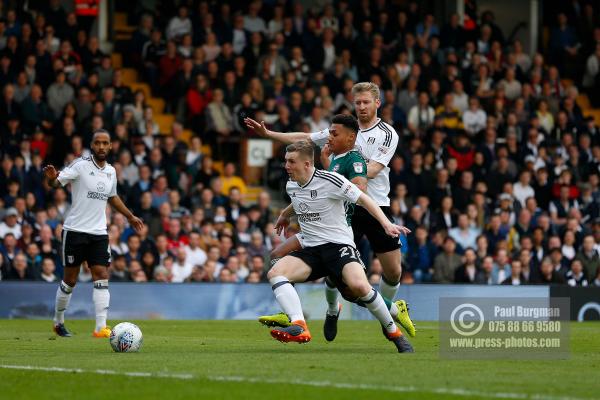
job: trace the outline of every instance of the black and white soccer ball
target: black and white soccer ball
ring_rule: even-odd
[[[116,352],[135,352],[139,351],[143,343],[143,336],[139,327],[132,323],[126,322],[121,322],[112,329],[110,337],[110,342],[112,349]]]

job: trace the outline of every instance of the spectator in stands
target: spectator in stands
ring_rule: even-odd
[[[463,260],[464,258],[464,263],[456,269],[455,274],[454,283],[463,283],[468,284],[475,283],[477,272],[477,267],[476,263],[477,259],[477,256],[473,248],[467,248],[464,253]]]
[[[433,281],[439,283],[450,283],[454,282],[456,269],[462,264],[462,258],[455,252],[456,248],[456,242],[450,237],[446,237],[443,243],[443,252],[436,256],[433,265]]]

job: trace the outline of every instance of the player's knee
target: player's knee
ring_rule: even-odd
[[[402,273],[402,269],[400,263],[396,263],[392,268],[384,268],[383,272],[383,276],[386,282],[390,283],[391,284],[399,282],[401,278]]]
[[[279,268],[277,268],[277,265],[274,265],[267,273],[267,279],[270,280],[275,277],[277,276],[281,276],[283,275]]]
[[[355,280],[347,284],[350,289],[356,298],[357,297],[363,297],[370,293],[372,289],[371,285],[365,280]]]

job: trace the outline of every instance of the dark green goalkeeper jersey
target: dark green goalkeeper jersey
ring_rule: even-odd
[[[367,178],[367,168],[366,161],[358,151],[353,150],[343,154],[333,156],[329,167],[329,171],[336,172],[350,180],[357,176]],[[351,203],[345,202],[346,210],[347,222],[350,227],[355,205]]]

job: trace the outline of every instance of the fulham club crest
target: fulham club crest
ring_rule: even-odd
[[[317,190],[311,190],[310,193],[311,199],[316,199],[317,197]]]

